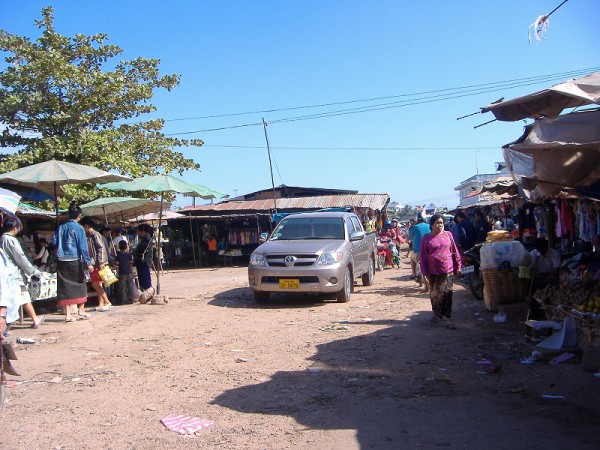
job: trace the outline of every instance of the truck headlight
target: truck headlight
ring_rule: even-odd
[[[336,252],[333,252],[329,253],[324,253],[320,255],[316,263],[316,265],[321,266],[325,266],[332,265],[340,261],[342,256],[341,253]]]
[[[252,253],[249,261],[250,265],[255,266],[267,266],[267,264],[265,256],[261,254],[256,253]]]

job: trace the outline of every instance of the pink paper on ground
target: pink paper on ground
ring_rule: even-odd
[[[207,428],[215,423],[211,420],[188,416],[173,414],[161,419],[161,421],[167,429],[183,434],[192,434],[204,428]]]

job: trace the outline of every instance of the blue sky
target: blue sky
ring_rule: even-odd
[[[263,127],[255,124],[265,118],[272,151],[275,184],[359,190],[362,194],[388,192],[394,201],[411,204],[434,203],[455,207],[458,197],[454,187],[476,173],[494,173],[494,162],[502,160],[501,146],[521,135],[524,123],[493,123],[474,130],[474,126],[492,119],[491,115],[478,115],[457,121],[457,117],[471,113],[503,96],[508,99],[547,87],[570,78],[558,75],[540,82],[540,77],[600,67],[599,0],[570,0],[550,17],[550,27],[541,43],[527,43],[528,26],[540,15],[552,11],[562,0],[367,1],[154,1],[0,0],[0,29],[35,39],[39,32],[33,23],[44,5],[55,7],[55,26],[62,35],[108,33],[110,43],[123,47],[123,60],[141,56],[161,59],[162,74],[176,73],[182,76],[181,85],[172,92],[159,91],[152,102],[159,108],[156,116],[166,119],[165,134],[187,133],[218,128],[226,129],[179,135],[203,139],[206,146],[183,151],[201,165],[201,172],[187,171],[183,178],[234,195],[270,187],[271,182]],[[285,122],[277,120],[400,101],[405,103],[378,107],[373,111]],[[534,77],[535,84],[498,87],[484,84]],[[478,86],[478,95],[454,89],[466,86]],[[283,109],[325,104],[335,104],[319,108]],[[179,207],[191,203],[191,199],[179,199]],[[357,100],[382,98],[365,103]]]

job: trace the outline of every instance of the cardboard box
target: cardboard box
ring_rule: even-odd
[[[556,331],[560,331],[562,329],[562,325],[559,323],[551,321],[541,321],[529,320],[525,322],[525,330],[526,340],[530,342],[540,342],[550,336]]]

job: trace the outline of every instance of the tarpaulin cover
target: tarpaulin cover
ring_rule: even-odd
[[[481,113],[492,112],[498,121],[518,121],[526,118],[557,117],[564,109],[596,104],[600,104],[600,71],[581,78],[559,84],[547,89],[513,99],[483,107]]]
[[[594,187],[598,187],[600,179],[600,110],[592,110],[549,118],[537,119],[535,123],[527,127],[523,136],[517,141],[504,147],[504,158],[513,177],[517,183],[534,202],[557,197],[580,197],[583,191],[596,198],[600,197],[594,195]]]

